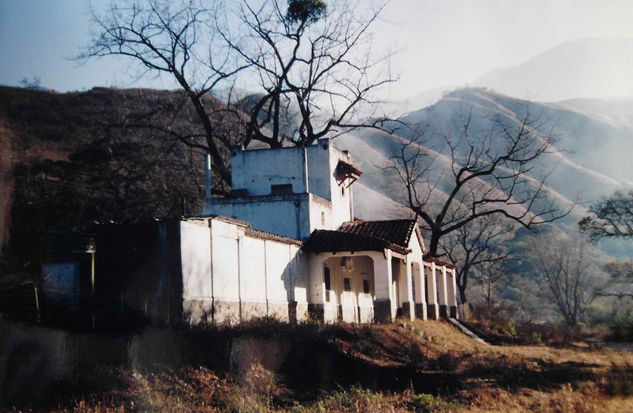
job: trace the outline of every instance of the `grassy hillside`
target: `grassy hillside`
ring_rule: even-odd
[[[41,401],[30,399],[17,408],[39,407],[60,411],[195,411],[364,412],[395,411],[516,412],[529,410],[559,412],[630,411],[633,407],[633,375],[630,369],[633,354],[627,351],[616,352],[591,348],[585,342],[557,348],[542,346],[494,346],[475,342],[446,322],[427,321],[423,322],[403,322],[391,325],[334,325],[330,326],[304,325],[293,327],[272,322],[219,330],[211,335],[217,338],[228,337],[253,345],[241,347],[239,352],[231,352],[228,370],[216,364],[155,365],[149,362],[134,369],[126,366],[79,371],[70,379],[53,383],[47,399]]]

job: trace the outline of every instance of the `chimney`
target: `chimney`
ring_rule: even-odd
[[[205,164],[205,181],[206,197],[207,199],[211,198],[211,158],[209,154],[206,155]]]

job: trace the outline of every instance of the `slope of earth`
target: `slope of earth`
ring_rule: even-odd
[[[286,411],[290,412],[347,411],[361,412],[398,411],[516,412],[529,410],[559,412],[629,411],[633,406],[632,353],[593,349],[584,345],[556,348],[544,346],[494,346],[474,342],[448,323],[432,321],[401,322],[389,325],[341,325],[321,326],[308,324],[293,326],[267,321],[260,324],[222,329],[209,333],[219,343],[229,338],[243,343],[230,352],[228,369],[214,363],[188,363],[165,366],[148,362],[141,366],[130,367],[83,369],[71,378],[52,383],[46,401],[28,400],[15,408],[48,408],[54,411]],[[197,350],[209,350],[204,341]]]

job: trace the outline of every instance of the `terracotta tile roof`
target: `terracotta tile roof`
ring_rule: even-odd
[[[249,226],[245,230],[245,234],[252,237],[268,240],[280,242],[288,244],[294,244],[300,246],[302,245],[302,242],[293,238],[287,237],[269,232],[254,229]]]
[[[343,223],[338,230],[339,231],[375,237],[383,239],[400,246],[404,248],[408,247],[410,238],[415,228],[415,220],[409,219],[403,219],[401,220],[367,221],[357,220]]]
[[[339,161],[336,167],[336,172],[342,174],[349,174],[359,176],[363,175],[362,174],[359,167],[356,165],[350,162],[342,160],[339,160]]]
[[[410,237],[415,227],[415,220],[392,220],[390,221],[353,221],[344,223],[337,231],[325,230],[315,230],[308,239],[304,242],[303,249],[310,252],[368,251],[381,251],[387,248],[399,253],[406,254],[410,252],[408,245]]]
[[[425,257],[423,260],[424,262],[435,263],[440,266],[445,266],[446,268],[453,269],[458,268],[454,264],[443,261],[435,257]]]
[[[383,251],[386,247],[400,253],[405,254],[409,252],[409,250],[386,240],[380,238],[357,234],[339,231],[325,230],[315,230],[303,244],[303,249],[308,252],[333,252],[350,251],[354,252],[361,251]]]

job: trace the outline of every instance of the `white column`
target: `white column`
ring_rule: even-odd
[[[446,269],[447,285],[447,305],[452,306],[457,306],[456,293],[456,285],[455,274],[453,269]]]
[[[439,267],[435,267],[436,276],[438,281],[437,287],[439,293],[438,296],[438,301],[440,305],[447,305],[448,302],[447,297],[447,287],[446,272],[446,268],[443,266]]]
[[[419,263],[415,263],[411,263],[413,275],[412,276],[415,281],[415,292],[414,296],[415,308],[415,315],[417,318],[426,319],[426,315],[427,311],[426,307],[425,286],[425,277],[423,273],[424,269],[423,265]]]
[[[374,281],[375,299],[391,299],[392,295],[392,280],[391,257],[391,251],[387,250],[386,256],[384,260],[380,259],[373,259],[374,271]]]
[[[439,319],[439,310],[437,302],[437,281],[435,271],[435,263],[431,263],[423,267],[428,288],[428,295],[426,296],[427,302],[427,317],[431,319]]]
[[[447,317],[449,313],[448,302],[447,290],[448,284],[447,280],[446,267],[444,266],[436,266],[436,274],[438,281],[438,298],[440,309],[440,316]]]
[[[374,275],[374,310],[375,320],[379,322],[387,322],[392,321],[395,315],[394,306],[398,303],[394,303],[392,299],[393,294],[392,287],[392,274],[391,261],[392,255],[390,250],[385,250],[383,257],[377,254],[373,257]]]
[[[425,267],[426,280],[428,285],[428,293],[427,300],[428,304],[437,304],[437,281],[435,273],[435,265],[436,264],[432,263]]]
[[[407,255],[404,262],[405,270],[405,286],[401,289],[404,293],[403,302],[403,316],[408,318],[412,320],[415,318],[415,309],[413,297],[412,282],[412,271],[409,254]],[[408,307],[408,312],[406,308],[406,307]]]
[[[456,278],[457,274],[456,273],[456,269],[449,269],[450,277],[449,284],[450,286],[451,294],[449,297],[449,305],[451,308],[449,311],[450,316],[457,318],[458,316],[458,304],[457,297],[458,291],[457,293]]]
[[[309,285],[308,304],[323,304],[325,300],[324,269],[324,263],[329,257],[323,254],[320,255],[312,254],[309,259]]]

